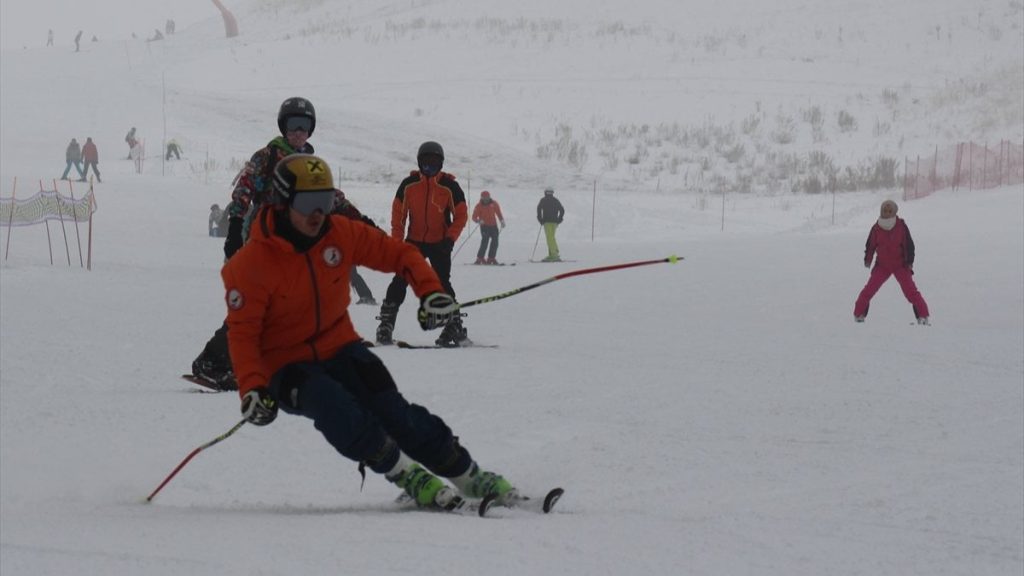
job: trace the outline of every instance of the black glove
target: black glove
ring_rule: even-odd
[[[452,297],[444,293],[438,292],[434,292],[424,297],[421,301],[420,307],[418,311],[418,320],[423,330],[429,330],[446,325],[452,318],[459,314],[459,306]]]
[[[232,217],[229,221],[227,233],[224,245],[225,261],[231,258],[243,245],[242,235],[243,223],[243,219]]]
[[[277,415],[278,409],[276,402],[270,395],[266,388],[262,387],[251,390],[242,397],[241,404],[241,411],[244,418],[249,422],[257,426],[264,426],[273,422]]]
[[[453,251],[455,241],[448,237],[445,237],[442,241],[442,245],[447,252],[450,253]]]

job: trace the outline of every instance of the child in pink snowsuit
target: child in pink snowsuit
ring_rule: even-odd
[[[879,219],[871,229],[866,243],[864,262],[865,267],[871,267],[873,256],[877,255],[875,266],[871,271],[869,279],[857,298],[854,309],[854,314],[856,322],[863,322],[867,315],[871,299],[890,276],[895,276],[907,300],[912,304],[918,324],[929,324],[929,312],[927,304],[913,281],[913,264],[915,256],[915,246],[905,221],[897,217],[898,206],[893,200],[885,200],[881,206]]]

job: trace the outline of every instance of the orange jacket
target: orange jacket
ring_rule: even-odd
[[[329,229],[309,251],[298,253],[293,245],[275,232],[274,207],[266,206],[258,213],[252,225],[250,239],[225,265],[221,272],[226,292],[228,336],[230,354],[241,396],[256,387],[266,386],[273,374],[289,363],[331,358],[342,346],[361,339],[353,327],[348,311],[350,300],[349,276],[354,265],[365,266],[382,272],[401,274],[419,297],[443,289],[437,275],[414,246],[390,238],[382,231],[343,216],[331,215],[325,225]]]
[[[473,222],[487,226],[497,226],[499,221],[504,224],[504,219],[499,205],[496,201],[492,200],[487,204],[483,203],[482,201],[477,203],[473,211],[472,218]]]
[[[468,212],[463,191],[452,175],[442,172],[433,178],[424,176],[415,170],[399,185],[392,207],[392,238],[424,243],[439,243],[447,237],[454,243],[466,225]],[[408,221],[408,233],[404,230]]]

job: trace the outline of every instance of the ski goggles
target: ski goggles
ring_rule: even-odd
[[[335,200],[335,192],[331,190],[315,191],[295,192],[293,196],[290,207],[305,216],[309,216],[320,210],[324,214],[330,214],[333,208]]]
[[[439,156],[430,154],[432,155],[426,155],[420,158],[418,163],[421,173],[429,177],[435,176],[441,171],[443,164],[443,159]]]
[[[286,119],[285,126],[287,132],[299,131],[303,131],[309,134],[313,124],[310,118],[303,116],[291,116]]]

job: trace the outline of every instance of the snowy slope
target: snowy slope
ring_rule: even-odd
[[[824,195],[728,195],[725,199],[688,194],[595,158],[583,169],[537,157],[535,136],[563,122],[581,128],[597,117],[616,123],[727,123],[792,100],[853,107],[861,90],[873,100],[887,86],[923,98],[917,110],[906,97],[905,139],[829,133],[828,151],[838,157],[904,152],[965,138],[1021,140],[1024,128],[1014,108],[1022,80],[1009,75],[1009,89],[952,103],[930,99],[948,78],[994,78],[1020,60],[1020,14],[997,2],[826,3],[777,3],[567,2],[554,7],[489,2],[281,2],[239,2],[240,39],[223,41],[218,19],[179,21],[179,35],[162,45],[111,39],[76,55],[37,48],[3,52],[0,68],[0,195],[24,197],[59,175],[66,140],[91,136],[99,144],[104,183],[96,185],[92,272],[79,268],[75,232],[67,227],[70,267],[60,223],[49,223],[56,265],[50,266],[46,227],[2,229],[11,253],[0,269],[0,563],[1,574],[681,574],[1021,574],[1024,563],[1024,196],[1021,186],[985,191],[946,191],[900,206],[917,242],[916,280],[933,310],[933,327],[919,327],[893,281],[876,295],[867,324],[852,323],[852,304],[868,275],[861,262],[864,238],[888,192]],[[448,150],[447,166],[472,193],[489,188],[508,216],[499,256],[516,267],[454,266],[454,284],[463,300],[495,294],[569,270],[679,254],[684,261],[565,280],[469,311],[469,335],[499,350],[379,351],[407,397],[441,414],[483,465],[500,471],[530,494],[560,483],[568,490],[556,515],[502,512],[489,520],[400,511],[393,487],[372,475],[361,490],[356,465],[336,455],[306,420],[283,416],[267,429],[248,427],[195,458],[149,506],[141,501],[191,450],[239,421],[237,395],[199,393],[178,378],[222,319],[221,242],[205,235],[209,204],[225,202],[236,165],[276,133],[272,115],[282,99],[299,93],[315,101],[320,116],[313,142],[334,167],[349,197],[384,225],[390,200],[420,141],[436,137]],[[567,264],[529,264],[538,233],[532,211],[546,185],[554,185],[569,214],[558,235]],[[150,147],[143,174],[134,173],[121,138],[135,124]],[[398,336],[423,343],[410,297],[399,317]],[[165,132],[184,144],[186,159],[164,165],[158,156]],[[370,336],[377,309],[354,307],[357,329]],[[728,40],[721,51],[694,47],[701,34]],[[937,23],[956,32],[934,46],[926,42]],[[389,277],[367,271],[374,294],[381,298]],[[474,234],[455,260],[471,262],[478,242]]]

